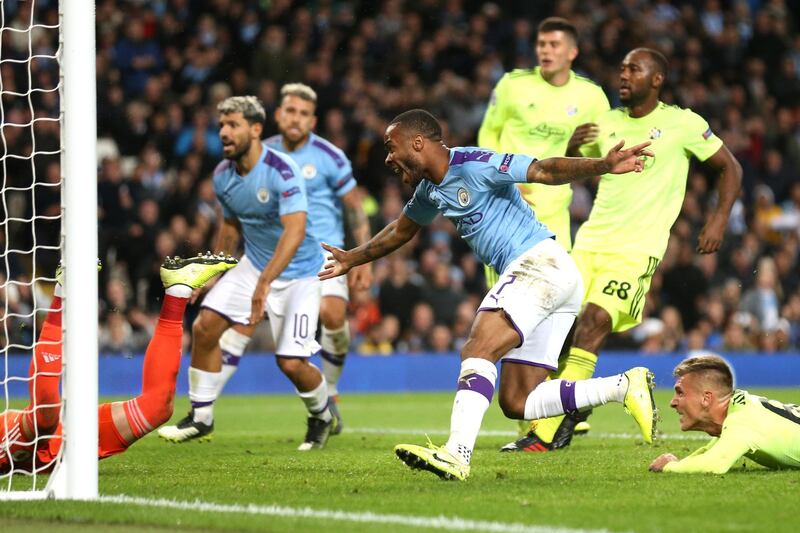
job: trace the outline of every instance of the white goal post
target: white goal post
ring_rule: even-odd
[[[34,44],[34,32],[57,31],[52,22],[48,25],[39,19],[36,12],[38,0],[21,0],[31,13],[26,27],[20,27],[19,17],[11,27],[1,0],[0,7],[3,11],[2,32],[11,31],[20,39],[27,37],[27,92],[14,87],[5,89],[0,79],[0,110],[3,121],[0,128],[8,126],[28,128],[33,138],[30,153],[11,154],[3,136],[3,186],[7,182],[6,161],[29,160],[33,178],[32,185],[23,189],[33,203],[39,183],[45,177],[36,175],[35,158],[44,152],[36,152],[36,123],[58,121],[60,126],[61,222],[60,226],[61,256],[65,266],[65,282],[63,298],[63,362],[61,416],[63,441],[53,474],[47,479],[34,472],[0,477],[0,500],[56,498],[87,500],[98,498],[98,287],[97,263],[98,251],[96,121],[95,0],[58,0],[58,50],[52,55],[39,55]],[[60,218],[41,216],[34,207],[32,217],[12,221],[29,224],[34,228],[33,249],[26,251],[15,250],[12,242],[5,241],[6,279],[3,290],[12,284],[7,257],[10,252],[27,253],[33,258],[32,273],[28,284],[33,293],[37,282],[53,283],[52,273],[45,275],[36,270],[37,245],[35,229],[38,220]],[[34,345],[12,345],[5,334],[1,354],[6,360],[0,362],[1,393],[5,395],[5,404],[0,410],[9,408],[9,388],[13,383],[30,381],[26,376],[9,376],[8,361],[13,349],[23,349],[33,354]],[[58,61],[59,77],[57,88],[36,88],[31,64],[42,59]],[[10,124],[2,107],[5,96],[12,98],[27,98],[30,120],[28,124]],[[40,116],[34,106],[39,93],[58,91],[60,110],[58,117]],[[48,309],[33,296],[33,310],[26,316],[34,325],[34,334],[39,335],[35,317]],[[6,60],[0,47],[0,63],[14,63],[16,68],[25,69],[25,61],[16,57]],[[2,197],[5,217],[10,220],[4,192]],[[0,440],[0,451],[10,443],[7,437]],[[7,303],[3,321],[9,319]],[[53,2],[46,2],[52,11]]]

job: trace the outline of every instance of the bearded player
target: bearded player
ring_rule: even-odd
[[[665,81],[668,67],[666,58],[658,51],[646,48],[637,48],[627,54],[621,65],[619,97],[624,106],[607,112],[598,118],[597,140],[567,155],[595,155],[603,153],[623,138],[636,142],[649,141],[654,157],[648,159],[641,175],[603,175],[589,219],[579,228],[572,253],[585,285],[584,306],[578,318],[571,348],[556,377],[567,375],[573,380],[593,376],[599,350],[610,333],[626,331],[641,322],[645,300],[652,278],[665,252],[671,228],[682,208],[690,159],[695,156],[717,179],[718,200],[699,236],[696,250],[703,254],[716,252],[722,242],[731,209],[739,193],[742,172],[739,164],[702,117],[691,111],[661,102],[658,97]],[[573,424],[561,426],[561,419],[541,421],[527,435],[503,448],[507,451],[545,451],[569,445]]]
[[[317,96],[312,87],[299,83],[289,83],[281,88],[281,105],[275,110],[275,119],[280,133],[264,141],[267,147],[286,154],[296,162],[306,183],[309,208],[308,231],[320,240],[341,247],[345,241],[345,226],[349,229],[352,242],[358,245],[368,242],[370,235],[369,222],[362,206],[350,162],[345,154],[331,143],[312,132],[317,122],[316,112]],[[321,302],[319,311],[322,372],[327,383],[331,414],[338,420],[331,428],[331,435],[339,434],[344,427],[338,405],[338,383],[342,373],[350,342],[347,308],[350,290],[365,290],[369,288],[372,275],[370,264],[352,270],[351,276],[327,280],[321,284]],[[218,394],[236,371],[251,337],[250,327],[235,323],[220,339],[222,363]],[[200,433],[183,432],[175,438],[195,439]],[[213,422],[213,402],[208,408]]]

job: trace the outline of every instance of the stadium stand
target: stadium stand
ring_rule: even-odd
[[[690,172],[685,203],[673,230],[668,252],[655,275],[642,326],[612,339],[609,348],[662,352],[702,349],[769,352],[800,351],[800,6],[783,0],[733,0],[729,2],[673,0],[495,2],[438,0],[368,2],[219,0],[97,0],[98,50],[99,216],[102,271],[102,351],[125,353],[141,351],[158,314],[149,304],[161,290],[157,270],[162,256],[194,254],[209,249],[217,214],[209,173],[222,153],[215,126],[215,103],[232,94],[257,94],[272,114],[281,83],[300,80],[313,86],[319,94],[319,131],[350,156],[375,230],[397,216],[409,194],[384,166],[383,130],[394,113],[413,107],[426,107],[446,122],[446,142],[452,146],[472,144],[494,84],[507,69],[532,67],[534,27],[545,16],[562,15],[575,23],[581,36],[577,71],[600,83],[615,106],[617,64],[633,46],[653,46],[670,59],[670,80],[663,99],[700,112],[744,167],[743,192],[730,221],[724,247],[717,255],[696,256],[695,239],[714,200],[710,179],[697,168]],[[352,299],[353,348],[367,353],[453,351],[464,342],[470,317],[482,295],[482,269],[447,221],[438,220],[396,256],[376,263],[374,290]],[[58,209],[59,196],[42,192],[32,201],[19,195],[2,204],[12,215]],[[589,215],[595,183],[574,186],[573,230]],[[0,296],[12,310],[31,309],[33,296],[8,285]],[[28,73],[3,63],[3,87],[25,90]],[[5,185],[30,182],[30,164],[8,164]],[[2,58],[27,53],[28,44],[4,32]],[[30,132],[6,127],[5,142],[20,149],[31,143]],[[27,106],[5,102],[8,122],[29,121]],[[17,259],[3,275],[17,279],[31,276],[31,265]],[[57,162],[38,159],[37,175],[58,176]],[[57,131],[36,130],[36,143],[58,143]],[[33,68],[37,87],[56,75],[50,68]],[[21,323],[5,328],[11,337],[30,335],[30,324]],[[25,1],[6,5],[7,16],[25,17]],[[42,96],[36,107],[58,106],[52,96]],[[55,256],[36,264],[44,271],[53,271]],[[33,47],[52,48],[54,43],[34,39]],[[43,226],[36,230],[56,235],[59,228]],[[57,16],[54,2],[44,18]],[[274,125],[268,120],[266,135],[274,134]]]

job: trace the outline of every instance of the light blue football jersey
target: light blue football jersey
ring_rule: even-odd
[[[404,208],[404,214],[420,225],[428,225],[439,212],[452,221],[458,232],[484,264],[490,264],[499,272],[503,272],[506,267],[523,253],[542,240],[555,237],[553,233],[537,219],[532,209],[521,197],[515,183],[527,182],[527,169],[535,159],[521,154],[503,154],[476,147],[459,147],[450,149],[449,169],[439,186],[425,179],[417,187],[412,197]]]
[[[310,232],[319,240],[338,247],[344,247],[344,229],[342,213],[342,203],[340,198],[356,186],[350,161],[341,150],[323,138],[311,133],[306,143],[298,149],[289,153],[283,144],[281,135],[272,136],[266,140],[267,146],[287,154],[296,162],[305,181],[308,199]]]
[[[287,156],[270,149],[262,143],[262,153],[259,161],[246,177],[239,175],[233,162],[226,159],[215,168],[213,180],[215,192],[222,207],[224,219],[239,219],[244,240],[245,255],[251,260],[257,269],[262,270],[271,259],[283,231],[280,216],[296,212],[308,212],[308,206],[305,183],[296,164]],[[279,279],[295,279],[316,276],[325,260],[318,240],[309,233],[307,225],[306,236],[287,268],[280,274]]]

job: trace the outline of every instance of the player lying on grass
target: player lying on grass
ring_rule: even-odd
[[[540,161],[526,155],[497,153],[479,148],[448,148],[443,144],[441,125],[425,110],[410,110],[395,117],[385,132],[386,163],[402,176],[403,182],[417,189],[401,215],[365,244],[348,251],[322,244],[331,255],[319,277],[324,280],[345,274],[352,268],[391,253],[412,239],[422,225],[430,223],[439,213],[450,219],[481,261],[502,274],[480,306],[467,342],[461,352],[462,363],[452,412],[450,437],[445,447],[400,445],[394,451],[408,466],[430,471],[446,479],[465,479],[469,474],[471,456],[483,417],[493,397],[497,375],[496,362],[502,360],[499,403],[505,415],[513,419],[538,419],[601,405],[611,401],[623,402],[639,424],[646,441],[651,443],[654,430],[654,410],[651,392],[652,375],[643,367],[616,376],[582,381],[551,380],[543,384],[549,373],[557,368],[560,350],[580,308],[583,288],[578,270],[566,250],[555,241],[553,233],[540,223],[522,198],[514,183],[529,182],[560,184],[600,174],[642,171],[649,141],[623,151],[623,141],[611,149],[605,158],[549,158]]]
[[[734,390],[732,372],[725,360],[715,354],[687,358],[675,368],[676,384],[671,406],[679,413],[681,431],[703,431],[712,436],[711,441],[682,460],[669,453],[663,454],[654,460],[649,468],[652,472],[707,473],[724,474],[744,456],[770,469],[800,468],[800,406],[782,403],[753,395],[743,390]]]
[[[175,390],[180,361],[184,310],[193,290],[201,287],[212,278],[236,265],[235,258],[207,254],[188,259],[167,258],[160,270],[165,293],[159,318],[144,358],[141,395],[127,401],[100,404],[98,412],[99,432],[98,455],[101,459],[124,452],[130,445],[168,420],[172,415]],[[60,422],[61,398],[59,388],[62,369],[62,328],[61,324],[63,271],[60,266],[55,276],[57,280],[54,298],[40,334],[30,368],[31,380],[29,384],[30,403],[24,410],[10,410],[0,414],[0,472],[15,471],[49,471],[54,466],[61,447],[61,426]]]

